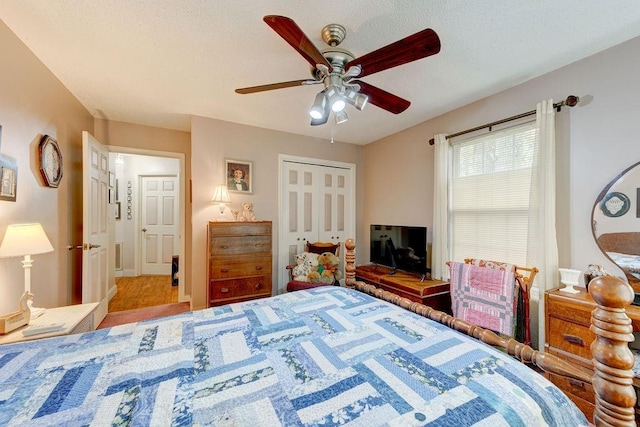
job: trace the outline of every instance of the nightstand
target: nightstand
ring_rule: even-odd
[[[44,314],[30,322],[31,325],[44,325],[56,323],[65,323],[62,329],[51,332],[36,335],[24,336],[22,332],[23,327],[17,329],[7,334],[0,335],[0,344],[5,344],[65,335],[88,332],[94,330],[93,314],[99,303],[89,303],[48,309]]]

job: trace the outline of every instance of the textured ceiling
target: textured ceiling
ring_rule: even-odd
[[[190,116],[201,116],[326,139],[333,133],[336,140],[363,145],[513,86],[640,35],[640,7],[637,0],[619,0],[614,3],[597,0],[397,0],[326,0],[319,2],[256,0],[0,0],[0,17],[95,117],[173,129],[190,130]],[[348,35],[341,46],[360,56],[428,27],[436,31],[442,43],[440,54],[362,78],[367,82],[412,102],[410,108],[397,116],[370,104],[362,112],[348,107],[349,121],[340,125],[309,126],[308,110],[321,86],[302,86],[246,95],[235,94],[236,88],[310,78],[308,63],[261,20],[269,13],[291,17],[319,49],[324,47],[319,31],[327,24],[337,22],[345,27]]]

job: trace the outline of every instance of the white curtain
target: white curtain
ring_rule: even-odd
[[[530,193],[529,226],[527,244],[527,266],[535,266],[540,270],[535,279],[531,294],[532,310],[532,342],[537,345],[537,349],[542,349],[545,341],[544,330],[545,317],[544,297],[545,291],[557,285],[558,255],[555,220],[556,216],[556,198],[555,183],[556,179],[555,140],[555,112],[552,98],[537,104],[536,117],[539,142],[532,171],[531,189]],[[537,303],[537,318],[533,315]]]
[[[449,280],[449,271],[445,263],[450,260],[449,237],[449,220],[448,216],[449,208],[449,198],[450,158],[451,148],[444,134],[439,134],[434,137],[435,144],[434,161],[434,203],[432,239],[432,254],[431,267],[433,279]]]

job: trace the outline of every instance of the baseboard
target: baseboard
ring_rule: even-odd
[[[116,295],[117,291],[117,285],[114,284],[110,289],[109,287],[108,294],[108,299],[109,301]]]

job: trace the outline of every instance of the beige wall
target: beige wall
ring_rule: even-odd
[[[216,185],[225,182],[223,166],[225,158],[252,161],[254,179],[252,196],[232,193],[232,208],[238,210],[242,202],[248,201],[254,203],[254,212],[259,220],[273,220],[274,281],[278,266],[277,254],[278,242],[278,158],[280,154],[352,163],[356,164],[356,201],[357,235],[351,237],[362,240],[361,229],[363,186],[363,146],[335,142],[332,146],[329,141],[198,117],[193,117],[191,127],[192,142],[193,206],[193,245],[192,260],[193,280],[192,307],[203,308],[206,304],[206,227],[208,221],[215,219],[217,207],[209,203]]]
[[[53,307],[68,304],[74,299],[72,281],[79,281],[78,251],[69,251],[66,246],[82,241],[82,203],[81,133],[84,129],[93,132],[93,117],[57,79],[15,36],[0,20],[0,51],[5,59],[0,68],[0,80],[2,87],[0,98],[0,113],[2,129],[0,153],[16,159],[18,167],[17,202],[0,201],[0,236],[4,236],[7,225],[14,223],[41,222],[55,250],[51,253],[32,256],[34,261],[31,276],[36,306]],[[59,144],[63,157],[63,177],[58,189],[45,187],[42,183],[37,163],[38,145],[41,137],[46,134],[52,136]],[[0,313],[6,313],[17,309],[17,302],[24,289],[24,272],[19,258],[0,259]]]

